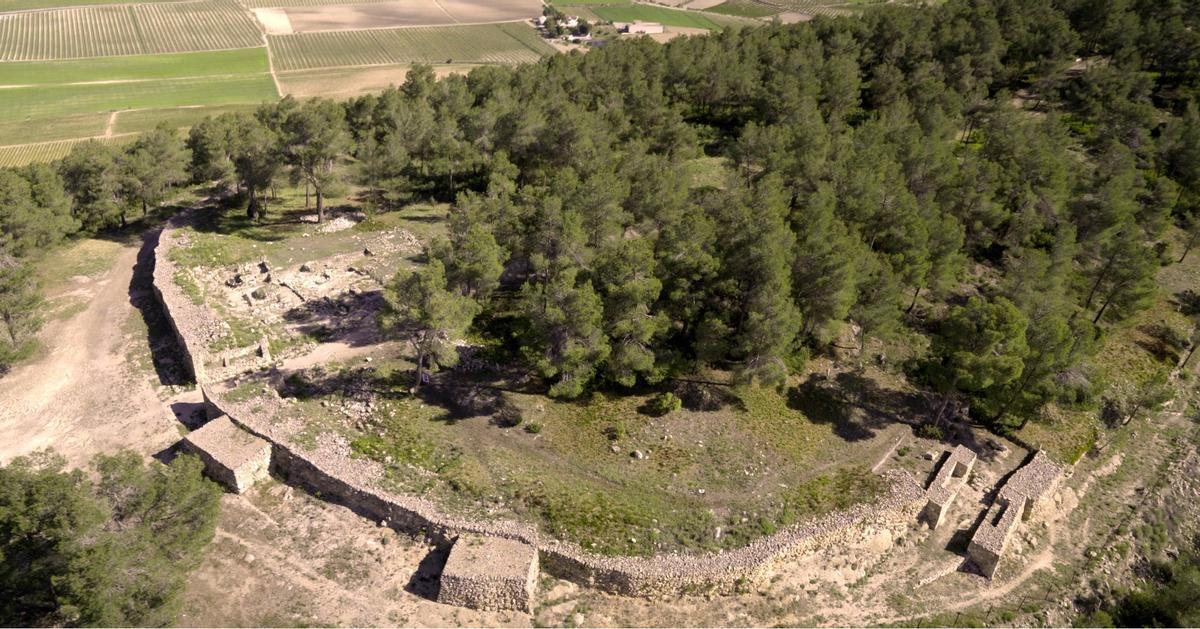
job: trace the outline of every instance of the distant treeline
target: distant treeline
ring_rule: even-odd
[[[1200,4],[1194,1],[954,0],[932,7],[873,6],[863,16],[743,29],[659,43],[623,40],[585,54],[560,55],[519,68],[485,67],[437,81],[430,67],[415,67],[400,88],[342,103],[285,99],[251,114],[220,116],[194,126],[187,141],[194,182],[224,181],[240,192],[252,217],[265,212],[273,184],[285,177],[314,191],[319,211],[327,194],[347,180],[361,186],[369,209],[387,212],[416,197],[452,200],[449,239],[429,248],[433,263],[392,286],[393,330],[416,343],[424,367],[455,360],[442,341],[468,323],[546,378],[551,394],[572,397],[594,387],[634,386],[709,367],[731,370],[741,382],[780,383],[811,355],[835,345],[862,350],[871,339],[900,337],[929,350],[910,370],[950,400],[966,399],[977,418],[1000,423],[1023,421],[1049,400],[1088,405],[1096,395],[1087,364],[1105,328],[1125,320],[1151,302],[1157,268],[1186,256],[1200,227]],[[128,185],[102,188],[80,172],[105,172],[98,145],[84,145],[58,168],[71,198],[69,217],[92,229],[119,222]],[[730,169],[696,183],[703,156],[727,158]],[[1171,250],[1163,236],[1173,221],[1189,233],[1187,247]]]

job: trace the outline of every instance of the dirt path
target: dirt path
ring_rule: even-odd
[[[109,116],[103,136],[105,138],[112,138],[119,113],[120,112],[114,111]]]
[[[139,245],[124,245],[114,265],[101,275],[78,283],[72,293],[88,302],[86,310],[64,321],[51,321],[41,334],[45,352],[37,360],[20,366],[0,381],[0,462],[50,446],[66,456],[72,465],[84,464],[95,452],[110,452],[126,446],[151,455],[178,440],[179,434],[149,372],[135,364],[138,350],[149,353],[145,338],[129,323],[141,319],[133,301],[150,297],[143,287],[133,285],[135,266],[139,266]]]

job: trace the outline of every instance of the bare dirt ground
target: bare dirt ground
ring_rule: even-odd
[[[179,434],[167,405],[172,392],[160,385],[156,376],[137,367],[136,362],[150,359],[144,328],[139,330],[143,317],[138,307],[153,301],[147,280],[147,258],[140,238],[123,244],[114,265],[95,277],[79,277],[62,296],[86,303],[86,309],[64,320],[52,320],[40,334],[45,349],[38,359],[19,366],[0,381],[0,462],[50,446],[67,457],[72,465],[81,465],[98,452],[110,452],[126,447],[151,455],[177,441]]]
[[[299,98],[315,97],[319,96],[329,98],[351,98],[370,93],[377,93],[390,87],[404,84],[410,66],[402,65],[360,68],[340,68],[329,70],[321,70],[278,73],[281,93]],[[435,74],[439,79],[452,74],[468,74],[476,65],[458,64],[454,65],[439,65],[434,68]]]
[[[252,10],[256,18],[262,26],[265,33],[269,35],[281,35],[292,34],[294,31],[286,11],[279,8],[260,8]]]
[[[541,4],[536,0],[497,0],[484,3],[477,0],[406,0],[399,2],[386,2],[363,4],[296,7],[283,9],[294,32],[308,32],[415,26],[425,26],[503,22],[529,19],[541,14]]]
[[[435,603],[436,583],[432,578],[444,561],[445,554],[361,517],[344,507],[328,504],[274,480],[260,484],[243,496],[225,495],[217,534],[199,569],[191,576],[180,625],[187,626],[294,626],[317,625],[367,626],[529,626],[530,616],[513,612],[479,612]]]

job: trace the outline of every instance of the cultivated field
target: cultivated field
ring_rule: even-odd
[[[390,2],[395,0],[239,0],[242,5],[248,8],[304,7],[307,6],[320,6],[329,5],[335,3],[343,5],[375,3],[384,2]]]
[[[38,141],[109,135],[148,129],[161,119],[175,126],[187,126],[202,118],[206,106],[252,105],[277,99],[278,94],[271,78],[265,48],[227,51],[97,58],[79,60],[0,63],[0,90],[5,96],[0,102],[0,145],[24,144]],[[118,116],[113,113],[122,110],[139,110]],[[184,113],[174,111],[181,107],[189,108]]]
[[[281,92],[298,98],[321,97],[340,99],[346,99],[382,90],[403,84],[409,70],[409,66],[393,65],[353,68],[336,68],[285,72],[277,74]],[[440,78],[453,74],[465,74],[480,64],[452,64],[434,66],[435,74]]]
[[[26,165],[30,163],[49,162],[65,157],[76,144],[87,141],[87,138],[81,138],[20,145],[0,146],[0,167],[10,167]],[[128,136],[114,137],[103,141],[119,144],[127,142],[132,140],[134,136]]]
[[[714,13],[736,16],[754,18],[762,18],[772,16],[781,12],[780,8],[748,0],[728,0],[705,10]]]
[[[294,32],[309,32],[331,30],[345,30],[392,27],[483,23],[525,20],[541,14],[541,3],[537,0],[502,0],[484,3],[474,0],[406,0],[352,5],[333,5],[294,7],[284,9]]]
[[[520,24],[487,25],[408,28],[312,33],[267,37],[274,57],[276,71],[286,71],[351,66],[424,63],[498,63],[511,64],[535,61],[554,52],[530,27]]]
[[[0,87],[8,88],[24,85],[45,85],[125,81],[142,81],[178,78],[221,77],[252,74],[265,74],[269,72],[267,56],[263,47],[228,51],[107,57],[62,61],[41,61],[0,63]]]
[[[590,7],[593,12],[602,19],[614,22],[629,22],[638,21],[657,22],[667,26],[674,26],[717,30],[721,27],[707,16],[699,12],[678,10],[646,5],[637,5],[621,6],[597,5]]]
[[[26,120],[112,110],[168,108],[184,105],[221,105],[273,101],[278,97],[273,81],[266,75],[214,79],[209,77],[123,83],[42,86],[4,90],[5,99],[0,111],[0,121]]]
[[[202,0],[198,2],[100,6],[0,14],[0,61],[43,60],[243,48],[262,46],[262,35],[248,12],[232,0]]]

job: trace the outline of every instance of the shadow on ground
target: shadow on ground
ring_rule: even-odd
[[[153,278],[155,265],[154,250],[158,243],[161,230],[156,228],[146,231],[142,237],[142,242],[133,271],[128,292],[130,302],[139,312],[147,331],[146,341],[150,351],[155,372],[161,385],[186,385],[195,383],[184,363],[183,356],[170,323],[154,293]]]

